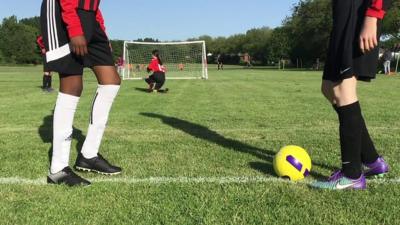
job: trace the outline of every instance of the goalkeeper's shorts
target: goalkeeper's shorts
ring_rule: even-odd
[[[82,75],[85,67],[91,68],[95,66],[114,66],[114,62],[108,38],[107,36],[96,19],[96,12],[85,11],[77,9],[77,13],[81,22],[85,38],[88,43],[88,56],[80,57],[71,52],[69,43],[70,41],[65,23],[62,21],[61,8],[58,1],[50,0],[44,0],[42,5],[41,14],[41,27],[43,39],[47,52],[45,56],[44,64],[45,70],[57,72],[63,75]],[[48,4],[48,1],[51,1],[53,5]]]
[[[367,10],[369,6],[369,1],[361,0],[333,0],[333,29],[331,34],[328,55],[324,70],[323,79],[335,82],[339,82],[346,79],[356,76],[359,80],[368,81],[375,78],[378,66],[379,47],[376,48],[364,54],[361,52],[359,38]],[[378,26],[378,39],[379,41],[381,22],[379,19]]]

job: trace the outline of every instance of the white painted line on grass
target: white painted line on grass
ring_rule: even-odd
[[[132,185],[137,184],[162,185],[163,184],[241,184],[262,183],[266,184],[271,183],[307,184],[313,181],[311,180],[305,180],[298,182],[292,182],[282,179],[271,177],[160,177],[138,178],[128,178],[98,178],[90,179],[93,183],[128,184]],[[46,185],[46,178],[35,179],[31,179],[16,177],[10,177],[8,178],[0,178],[0,185]],[[385,179],[369,180],[368,183],[383,184],[400,185],[400,178],[395,178],[393,179]]]

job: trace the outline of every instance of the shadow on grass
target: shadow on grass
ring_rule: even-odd
[[[264,161],[260,162],[249,162],[249,166],[254,169],[268,175],[275,176],[275,175],[272,163],[275,152],[271,150],[267,150],[256,147],[250,145],[233,139],[227,138],[210,129],[207,127],[187,121],[176,118],[153,113],[139,113],[142,115],[150,118],[154,118],[159,119],[165,124],[174,128],[182,131],[196,138],[202,139],[209,142],[217,144],[225,148],[238,152],[252,155]],[[311,174],[314,178],[319,179],[326,177],[314,171],[312,171]],[[314,163],[315,165],[329,169],[334,169],[326,165],[317,163]]]
[[[39,127],[38,132],[44,144],[45,143],[49,143],[52,145],[51,146],[48,151],[48,159],[49,165],[50,165],[52,157],[52,151],[53,147],[52,143],[53,135],[53,113],[52,115],[44,116],[42,125]],[[77,140],[76,149],[79,152],[82,147],[84,142],[86,138],[82,131],[74,127],[73,130],[73,139]]]
[[[142,88],[136,87],[135,90],[141,92],[149,93],[148,88]]]
[[[142,88],[136,87],[135,90],[141,92],[150,93],[150,94],[153,92],[148,92],[150,91],[146,88]],[[166,89],[162,89],[158,90],[157,94],[158,93],[161,94],[165,94],[169,92],[170,91],[167,87]]]

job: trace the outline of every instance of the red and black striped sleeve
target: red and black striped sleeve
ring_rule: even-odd
[[[62,9],[62,16],[63,20],[67,26],[68,33],[70,38],[77,36],[80,36],[84,34],[83,29],[81,25],[80,19],[77,13],[78,6],[79,4],[79,0],[60,0],[60,4]]]
[[[384,8],[384,1],[386,0],[372,0],[372,4],[371,5],[368,9],[366,15],[370,17],[374,17],[379,19],[383,19],[385,15],[386,12]]]

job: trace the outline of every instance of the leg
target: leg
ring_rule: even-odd
[[[165,75],[163,74],[158,74],[156,78],[158,78],[155,80],[157,80],[155,88],[157,91],[161,89],[165,83]]]
[[[154,89],[156,81],[154,77],[154,74],[150,76],[146,79],[145,78],[145,82],[149,85],[148,90],[150,92],[152,92]]]
[[[43,73],[42,85],[42,89],[45,90],[47,86],[47,79],[46,72]]]
[[[358,100],[356,90],[357,81],[353,78],[347,79],[334,87],[334,95],[335,101],[339,103],[335,108],[339,116],[340,124],[340,134],[342,154],[343,170],[344,174],[349,177],[354,179],[359,177],[362,173],[361,168],[361,164],[365,165],[370,168],[365,174],[369,176],[385,174],[389,171],[388,166],[384,160],[379,155],[370,136],[364,120]]]
[[[384,65],[384,70],[386,76],[388,73],[387,67],[387,63],[385,60]]]
[[[52,85],[52,75],[50,71],[46,71],[44,74],[44,89],[49,92],[53,92]]]
[[[48,75],[48,82],[47,86],[50,90],[52,87],[52,74],[49,70]]]
[[[60,93],[59,93],[54,111],[53,132],[53,150],[50,173],[54,174],[59,172],[68,166],[70,150],[71,146],[73,128],[73,122],[74,116],[79,100],[82,90],[82,76],[78,75],[74,76],[60,76]]]
[[[347,178],[356,179],[360,177],[362,173],[361,156],[362,130],[362,120],[361,109],[359,105],[356,91],[357,85],[357,81],[355,77],[346,79],[333,87],[334,98],[336,102],[337,110],[339,118],[340,126],[339,130],[340,134],[341,151],[342,159],[342,171]]]
[[[359,105],[356,91],[357,83],[357,79],[353,77],[338,83],[327,81],[323,81],[322,90],[324,95],[333,105],[339,117],[340,126],[339,127],[341,150],[342,166],[342,170],[336,172],[329,178],[327,182],[316,182],[310,185],[313,187],[323,189],[339,190],[344,189],[366,189],[366,183],[365,178],[362,173],[361,154],[362,130],[362,119],[361,110]]]
[[[99,85],[92,104],[92,108],[87,136],[82,148],[81,153],[76,161],[75,168],[82,170],[98,172],[104,174],[117,174],[121,172],[121,168],[113,166],[106,161],[99,153],[100,146],[108,120],[110,110],[119,90],[121,81],[115,67],[111,66],[97,66],[92,69],[96,75]]]
[[[84,185],[82,186],[90,185],[90,182],[80,177],[72,171],[69,166],[69,162],[72,139],[73,131],[73,124],[74,116],[82,90],[82,75],[68,76],[64,76],[60,75],[60,90],[54,111],[53,134],[53,151],[52,155],[50,173],[47,178],[47,182],[53,184],[64,184],[71,186]]]
[[[323,80],[322,83],[321,87],[321,91],[324,96],[332,105],[336,106],[336,102],[334,96],[333,88],[335,85],[335,83],[331,81]]]

